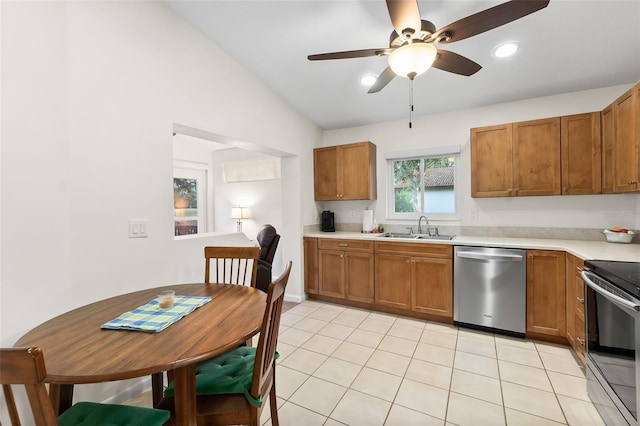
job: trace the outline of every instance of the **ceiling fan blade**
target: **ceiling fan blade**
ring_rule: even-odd
[[[421,28],[421,19],[419,10],[417,0],[386,0],[386,2],[390,17],[395,30],[398,35],[404,35],[407,33],[406,29],[410,29],[413,30],[413,34],[417,34]]]
[[[471,60],[454,52],[438,49],[438,53],[432,67],[445,71],[455,73],[460,75],[469,76],[474,74],[480,70],[482,66]]]
[[[395,76],[396,74],[392,71],[390,67],[387,67],[378,77],[367,93],[371,94],[372,93],[376,93],[383,89]]]
[[[390,48],[381,48],[377,49],[367,49],[347,51],[335,52],[319,54],[309,55],[307,60],[326,60],[335,59],[356,58],[360,57],[381,56],[387,55],[391,53],[394,49]]]
[[[498,27],[521,18],[544,8],[549,4],[549,0],[511,0],[511,1],[498,5],[454,22],[439,30],[431,38],[439,43],[448,43],[461,40],[484,32]]]

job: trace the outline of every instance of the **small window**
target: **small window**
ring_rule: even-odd
[[[178,236],[196,234],[207,232],[206,225],[206,185],[207,177],[206,170],[174,167],[174,174],[173,184],[174,194],[174,235]]]
[[[456,154],[447,154],[412,158],[398,158],[388,159],[388,207],[389,218],[398,219],[414,219],[424,214],[430,218],[448,220],[457,219],[456,210],[456,160],[460,157]]]

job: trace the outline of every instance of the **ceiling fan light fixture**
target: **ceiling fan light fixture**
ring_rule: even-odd
[[[396,75],[410,79],[427,71],[433,63],[437,54],[437,50],[432,44],[421,42],[416,42],[404,45],[394,50],[389,56],[388,62],[390,67]]]
[[[505,58],[514,55],[519,49],[519,43],[511,41],[509,42],[501,43],[495,47],[492,51],[492,56],[499,58]]]

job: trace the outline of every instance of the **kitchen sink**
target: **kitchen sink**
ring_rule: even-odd
[[[393,233],[386,233],[379,236],[378,238],[400,239],[411,240],[440,240],[449,241],[454,239],[454,235],[439,235],[417,234]]]

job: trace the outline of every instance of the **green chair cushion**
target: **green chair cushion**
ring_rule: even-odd
[[[165,410],[123,405],[103,404],[88,402],[78,402],[58,417],[59,426],[137,426],[143,425],[148,426],[162,426],[170,417],[170,412]]]
[[[244,394],[249,402],[257,407],[262,407],[262,399],[253,397],[250,393],[253,378],[253,374],[256,352],[256,348],[252,347],[241,346],[198,364],[196,368],[196,393],[200,395],[225,394]],[[174,396],[174,390],[173,383],[170,383],[168,387],[165,391],[165,396]]]

